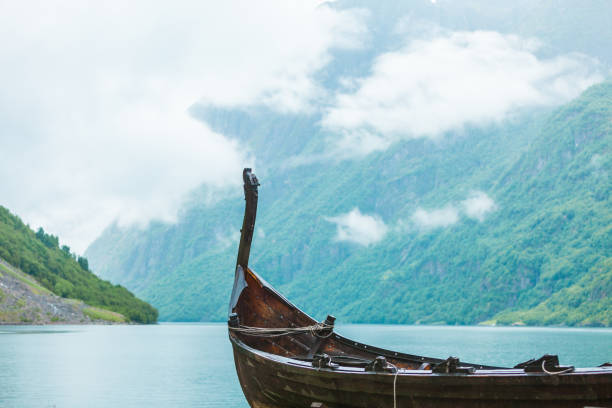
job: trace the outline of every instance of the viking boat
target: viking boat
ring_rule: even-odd
[[[246,399],[252,408],[286,408],[309,407],[313,408],[442,407],[612,407],[612,366],[608,363],[592,368],[577,368],[559,365],[557,356],[547,355],[508,368],[462,362],[457,358],[438,359],[392,351],[350,340],[334,331],[334,316],[329,316],[322,322],[318,322],[296,307],[250,268],[248,263],[256,216],[259,182],[250,169],[244,169],[243,174],[246,205],[233,288],[230,300],[228,326],[238,377]]]

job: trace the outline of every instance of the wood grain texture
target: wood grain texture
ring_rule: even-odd
[[[393,407],[393,386],[394,374],[365,371],[363,367],[341,365],[335,369],[316,369],[305,358],[316,344],[318,351],[333,356],[349,356],[364,360],[372,360],[380,355],[387,356],[387,361],[403,369],[397,376],[396,391],[397,407],[557,407],[612,406],[612,368],[577,369],[574,373],[553,376],[542,373],[526,373],[521,369],[496,368],[484,365],[461,363],[477,368],[474,374],[432,374],[431,370],[417,370],[423,361],[434,365],[442,360],[394,352],[355,342],[335,334],[323,340],[309,333],[271,338],[256,337],[230,331],[237,371],[244,394],[252,407],[310,407],[312,403],[322,403],[324,407],[357,408]],[[268,328],[309,326],[317,322],[279,294],[247,267],[244,274],[247,285],[242,291],[233,312],[238,314],[241,325]]]

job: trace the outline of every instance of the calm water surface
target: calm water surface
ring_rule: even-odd
[[[0,407],[247,407],[236,376],[225,324],[161,324],[153,326],[0,326]],[[559,354],[562,365],[593,366],[612,360],[612,329],[576,329],[401,326],[385,325],[345,325],[338,327],[338,332],[356,340],[406,352],[444,358],[454,354],[465,361],[507,366],[547,353]]]

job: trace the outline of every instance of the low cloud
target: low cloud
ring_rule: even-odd
[[[381,241],[390,230],[400,234],[415,227],[425,231],[449,227],[461,221],[462,215],[483,222],[488,214],[496,210],[497,206],[492,198],[482,191],[473,191],[466,199],[457,203],[452,203],[441,208],[427,209],[420,207],[416,209],[408,222],[400,220],[395,225],[387,226],[379,216],[362,214],[359,209],[355,208],[347,213],[332,217],[325,217],[327,221],[335,223],[337,227],[335,240],[342,242],[352,242],[366,247]]]
[[[420,228],[425,229],[431,229],[443,227],[447,227],[456,223],[459,221],[459,212],[457,208],[451,205],[442,208],[429,211],[419,207],[414,213],[411,220]]]
[[[461,214],[481,222],[485,219],[488,214],[497,209],[497,206],[492,198],[482,191],[474,191],[464,200],[457,204],[450,204],[440,209],[427,210],[420,207],[413,213],[412,218],[413,223],[420,229],[432,229],[446,227],[459,223]]]
[[[51,2],[3,2],[0,6],[0,175],[0,201],[34,227],[43,226],[80,252],[115,219],[121,224],[146,223],[152,218],[174,221],[184,194],[205,183],[212,190],[240,188],[242,167],[255,163],[246,146],[239,146],[188,116],[187,109],[196,102],[231,107],[261,104],[281,112],[307,112],[327,92],[315,81],[315,74],[330,62],[332,49],[358,47],[365,30],[363,11],[338,9],[312,2],[294,2],[289,5],[280,0],[216,2],[187,1],[178,3],[141,1],[86,2],[63,0]]]
[[[467,216],[473,219],[476,219],[481,222],[485,219],[486,215],[496,209],[496,205],[494,201],[485,193],[481,191],[474,191],[466,200],[462,201],[461,205],[464,212]]]
[[[598,62],[583,55],[572,54],[545,59],[536,57],[537,41],[488,31],[437,33],[433,39],[414,40],[401,50],[380,55],[373,64],[370,76],[357,80],[356,90],[338,94],[322,120],[322,126],[337,134],[335,150],[342,151],[349,145],[354,154],[364,154],[385,148],[388,144],[403,138],[437,137],[447,131],[460,129],[466,125],[481,125],[502,120],[517,109],[556,105],[566,102],[594,83],[601,81],[603,77],[598,71]]]
[[[388,231],[388,228],[380,217],[376,215],[370,215],[362,214],[357,207],[350,211],[350,212],[333,217],[327,217],[326,220],[336,224],[337,228],[336,240],[341,241],[352,242],[360,245],[367,246],[374,244],[382,240]]]

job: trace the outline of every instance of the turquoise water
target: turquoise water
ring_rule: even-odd
[[[247,407],[237,380],[225,324],[161,324],[153,326],[0,326],[0,407],[93,407]],[[562,365],[593,366],[612,360],[612,329],[590,329],[402,326],[384,325],[345,325],[338,327],[338,332],[356,340],[411,353],[439,357],[458,356],[465,361],[507,366],[546,353],[559,354]]]

